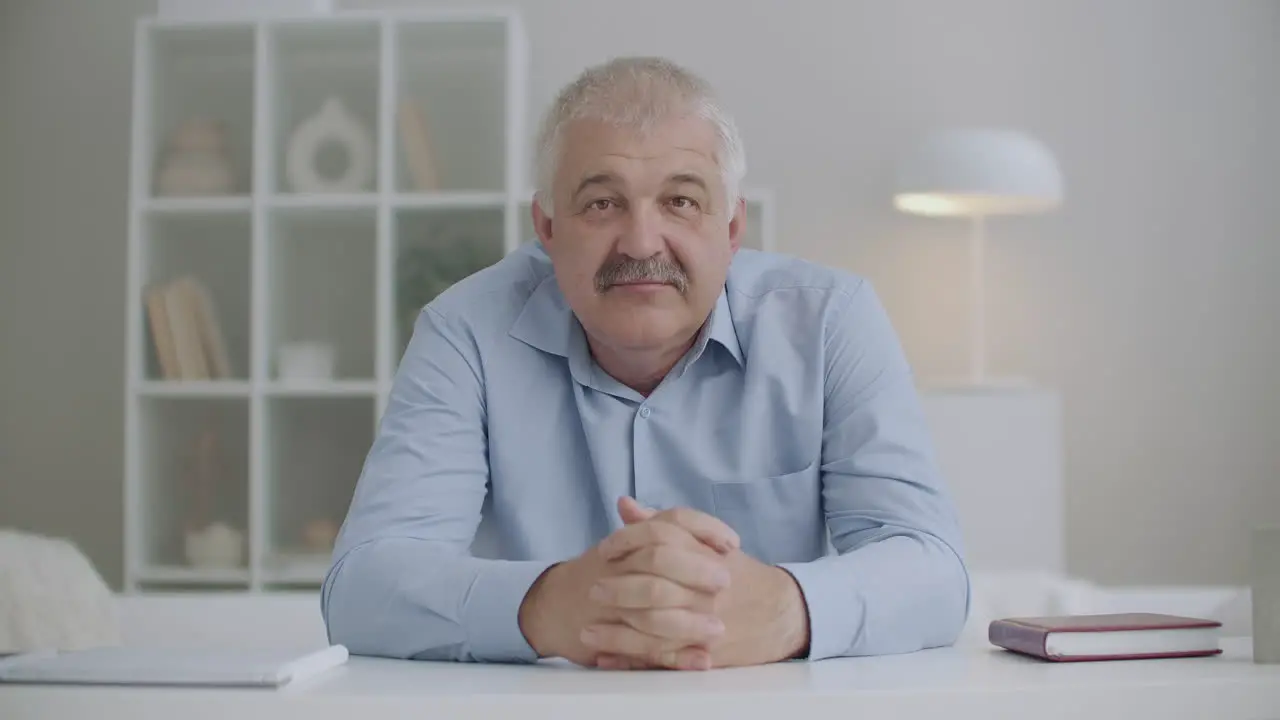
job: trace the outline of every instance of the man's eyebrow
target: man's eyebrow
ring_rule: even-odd
[[[576,197],[587,187],[594,184],[608,185],[617,181],[617,176],[607,172],[602,172],[591,175],[583,179],[576,188],[572,196]]]
[[[687,183],[696,185],[705,192],[709,192],[706,182],[701,176],[693,173],[678,173],[668,177],[668,183],[675,184],[683,184]]]

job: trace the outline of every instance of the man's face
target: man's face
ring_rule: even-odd
[[[667,121],[645,136],[598,121],[578,121],[566,128],[560,165],[553,184],[554,218],[547,218],[534,203],[534,223],[552,261],[561,290],[591,339],[616,351],[664,350],[689,341],[707,318],[722,289],[732,256],[739,247],[743,221],[742,203],[728,207],[720,169],[715,160],[717,141],[713,126],[705,120],[690,118]]]

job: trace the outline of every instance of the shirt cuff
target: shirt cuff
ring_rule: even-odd
[[[534,662],[539,658],[519,627],[519,611],[524,598],[532,585],[552,563],[539,561],[495,561],[488,562],[477,575],[468,595],[463,612],[464,626],[470,630],[469,646],[476,660],[491,662]]]
[[[831,557],[803,563],[785,563],[777,565],[792,575],[800,589],[808,612],[810,642],[808,653],[803,659],[815,661],[844,655],[863,628],[865,615],[865,601],[861,593],[848,593],[848,583],[842,576],[847,571],[830,562],[840,557]]]

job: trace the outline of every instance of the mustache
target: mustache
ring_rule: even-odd
[[[688,277],[682,267],[675,263],[660,257],[655,256],[643,259],[637,259],[626,257],[621,257],[601,267],[595,278],[595,290],[601,293],[618,284],[642,282],[657,282],[672,285],[682,293],[688,289]]]

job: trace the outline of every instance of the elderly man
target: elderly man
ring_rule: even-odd
[[[552,656],[594,667],[695,669],[914,651],[955,641],[967,617],[969,584],[952,506],[939,477],[909,367],[873,288],[856,276],[781,256],[739,249],[746,215],[739,191],[745,164],[739,133],[700,77],[661,59],[625,57],[588,70],[559,94],[539,134],[534,222],[539,240],[451,287],[421,311],[339,538],[321,597],[331,639],[360,654],[486,662],[529,662]],[[484,558],[472,550],[481,518],[493,531],[500,556]]]

